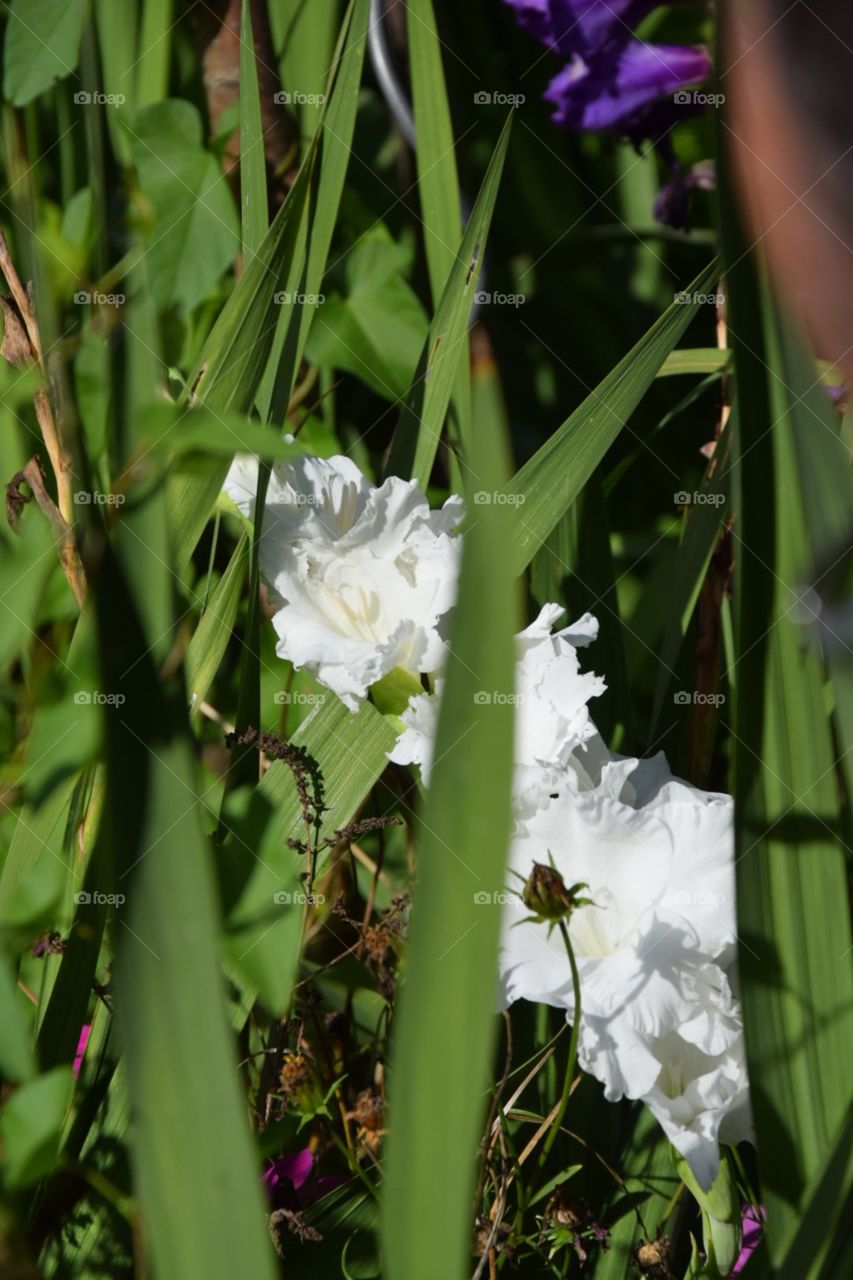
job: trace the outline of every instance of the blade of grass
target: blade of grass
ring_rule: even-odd
[[[505,159],[512,119],[509,114],[494,152],[432,322],[414,380],[402,409],[392,442],[386,473],[415,478],[424,488],[428,483],[456,377],[459,362],[467,346],[467,329],[484,250]]]
[[[417,136],[416,159],[418,178],[418,192],[425,237],[425,248],[433,305],[437,308],[457,255],[462,217],[454,139],[435,17],[432,0],[412,0],[406,7],[407,29],[414,114]]]
[[[416,137],[415,157],[425,250],[433,308],[437,308],[454,263],[462,225],[462,208],[453,132],[434,9],[432,0],[413,0],[406,7],[408,45]],[[471,387],[469,339],[465,331],[451,405],[456,437],[464,450],[469,446],[471,422]]]
[[[248,562],[249,544],[245,533],[240,539],[225,571],[207,605],[187,650],[186,665],[190,709],[195,712],[206,697],[230,639],[242,596]]]
[[[240,51],[240,179],[243,253],[248,257],[258,252],[268,229],[267,194],[264,140],[250,0],[243,0],[241,18]]]
[[[662,364],[684,332],[695,312],[694,296],[705,294],[719,275],[720,265],[716,260],[706,267],[685,290],[692,300],[682,303],[675,302],[526,464],[515,474],[507,490],[524,498],[518,513],[519,530],[513,550],[513,562],[517,572],[522,572],[564,512],[569,508],[654,380]]]
[[[181,680],[157,659],[163,607],[174,609],[174,572],[158,541],[141,546],[122,520],[116,526],[113,544],[105,544],[92,585],[99,634],[102,688],[123,691],[125,702],[106,718],[107,801],[104,836],[111,855],[113,885],[124,898],[116,925],[115,989],[127,1066],[128,1094],[133,1113],[132,1157],[151,1270],[163,1280],[225,1280],[241,1273],[271,1279],[275,1273],[258,1175],[229,1027],[220,968],[220,926],[210,847],[202,829],[193,744],[188,734],[185,692]],[[139,409],[156,397],[156,322],[141,270],[129,283],[126,434],[130,451]],[[166,491],[160,486],[141,505],[139,531],[153,539],[152,526],[166,524]],[[134,561],[133,578],[124,566]]]
[[[140,108],[161,101],[168,96],[168,80],[171,51],[171,33],[173,25],[173,0],[142,0],[142,17],[139,35],[139,59],[136,69],[136,107]]]
[[[215,324],[191,376],[182,402],[197,400],[220,414],[231,408],[247,413],[255,402],[273,351],[283,352],[288,329],[281,330],[283,308],[275,302],[275,293],[319,291],[341,194],[354,121],[364,50],[360,31],[367,20],[368,0],[354,0],[344,21],[338,48],[347,52],[337,59],[330,73],[322,120],[337,121],[340,127],[334,146],[323,143],[323,174],[315,208],[310,198],[322,128],[313,138],[290,193]],[[186,564],[204,527],[228,467],[217,464],[201,475],[176,476],[172,483],[170,509],[173,515],[176,567]],[[309,309],[294,304],[286,306],[285,325],[291,325],[294,312],[298,313],[298,342],[287,353],[287,371],[278,397],[286,402],[310,322]],[[300,288],[304,270],[302,259],[310,210],[312,229],[304,288]],[[275,368],[282,362],[277,353],[273,361]]]
[[[495,504],[478,506],[465,534],[459,593],[439,722],[432,780],[418,832],[418,882],[414,897],[405,988],[401,993],[390,1082],[390,1126],[383,1212],[384,1247],[388,1280],[461,1280],[470,1273],[471,1206],[495,1021],[493,999],[501,908],[477,902],[479,892],[496,892],[504,883],[509,824],[513,714],[505,698],[513,688],[514,599],[510,571],[510,528],[505,507]],[[491,420],[476,423],[473,456],[468,459],[481,487],[497,490],[506,479],[506,445]]]

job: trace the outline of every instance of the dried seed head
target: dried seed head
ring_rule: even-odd
[[[640,1244],[635,1251],[635,1260],[642,1275],[650,1277],[654,1280],[668,1280],[671,1274],[669,1265],[670,1251],[670,1239],[666,1236],[659,1236],[653,1241],[646,1241]]]
[[[570,1196],[565,1188],[560,1187],[554,1192],[546,1203],[545,1216],[549,1222],[574,1230],[580,1229],[587,1225],[592,1216],[589,1205],[585,1200]]]
[[[392,963],[395,958],[395,952],[393,944],[393,934],[384,922],[364,928],[362,935],[367,953],[377,964],[384,966]]]
[[[313,1112],[322,1102],[322,1092],[309,1059],[302,1052],[286,1051],[280,1075],[282,1091],[289,1107],[301,1113]]]
[[[352,1113],[354,1118],[361,1127],[370,1132],[375,1132],[382,1128],[384,1120],[384,1100],[380,1094],[369,1088],[362,1091],[357,1097]]]

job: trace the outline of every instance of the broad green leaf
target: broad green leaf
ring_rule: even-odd
[[[256,454],[271,461],[299,457],[306,451],[299,445],[283,439],[267,427],[234,413],[215,413],[204,405],[191,409],[167,403],[150,404],[137,415],[140,451],[143,457],[157,458],[167,455],[178,457],[189,454],[230,459],[235,452]]]
[[[239,247],[238,222],[226,178],[216,158],[203,146],[201,117],[194,106],[186,101],[174,98],[140,109],[133,121],[133,155],[141,188],[156,213],[145,253],[152,291],[159,308],[174,306],[188,311],[205,298],[231,263]]]
[[[730,202],[721,200],[727,257],[731,260],[728,283],[738,407],[733,480],[737,488],[735,607],[737,679],[734,742],[733,789],[737,801],[735,834],[740,968],[747,1054],[771,1261],[780,1262],[800,1222],[809,1188],[830,1153],[850,1106],[849,1046],[853,1035],[853,982],[847,884],[836,772],[836,752],[823,708],[825,678],[821,656],[805,639],[792,611],[809,561],[808,525],[813,516],[804,505],[790,402],[782,371],[776,319],[758,283]]]
[[[513,561],[517,571],[521,573],[562,515],[572,504],[654,380],[662,364],[684,332],[699,305],[692,301],[675,302],[526,464],[515,474],[507,490],[519,497],[518,518],[519,529],[513,550]],[[720,273],[719,264],[715,259],[684,291],[691,298],[704,295]]]
[[[19,1085],[8,1097],[0,1114],[0,1139],[3,1145],[4,1165],[3,1181],[7,1188],[16,1189],[31,1186],[51,1172],[56,1164],[61,1129],[70,1100],[72,1083],[69,1067],[60,1067]]]
[[[32,503],[23,513],[16,533],[6,528],[0,531],[0,670],[5,671],[10,664],[36,640],[37,612],[49,578],[56,566],[57,549],[51,529],[40,511]]]
[[[386,473],[415,478],[424,488],[428,483],[460,362],[467,345],[467,329],[507,148],[512,119],[511,113],[507,119],[489,165],[452,268],[430,327],[414,380],[402,409],[393,439]]]
[[[0,876],[0,920],[4,930],[13,936],[19,929],[25,937],[50,918],[72,868],[65,846],[65,825],[67,809],[74,789],[76,779],[67,779],[39,805],[26,805],[18,815],[13,836]]]
[[[427,319],[417,296],[403,277],[400,268],[409,255],[398,246],[376,234],[364,238],[348,252],[345,266],[346,290],[344,294],[333,293],[316,304],[316,309],[306,348],[306,356],[312,363],[334,367],[353,373],[384,398],[395,400],[402,397],[411,383],[427,332]]]
[[[400,995],[390,1080],[390,1121],[383,1210],[385,1272],[389,1280],[461,1280],[471,1274],[471,1207],[495,1024],[493,1001],[501,907],[482,903],[481,894],[503,888],[509,831],[513,712],[509,700],[495,697],[484,703],[482,693],[510,695],[513,687],[515,614],[510,557],[510,518],[506,507],[497,504],[474,507],[464,538],[458,605],[455,612],[430,786],[417,832],[418,878],[414,896],[405,985]],[[497,491],[507,479],[506,444],[492,420],[475,423],[473,454],[467,460],[484,488]]]
[[[2,1029],[0,1036],[0,1071],[8,1080],[21,1081],[30,1076],[33,1070],[33,1058],[30,1043],[30,1029],[24,1014],[23,1003],[25,998],[18,988],[13,970],[6,955],[0,951],[0,1025]]]
[[[77,66],[87,0],[13,0],[9,7],[4,49],[4,97],[16,106],[23,106],[52,85],[56,80],[72,74]]]
[[[832,1253],[836,1240],[840,1244],[846,1234],[849,1238],[851,1198],[853,1194],[853,1116],[849,1115],[825,1164],[813,1183],[799,1228],[778,1268],[778,1280],[802,1280],[817,1276],[829,1278],[848,1274],[846,1269],[833,1267],[828,1258]]]

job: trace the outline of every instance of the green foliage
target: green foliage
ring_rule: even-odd
[[[3,232],[34,305],[45,361],[14,341],[25,289],[3,304],[0,457],[9,515],[0,538],[0,1254],[11,1274],[60,1280],[270,1277],[461,1280],[473,1275],[634,1280],[638,1247],[665,1241],[673,1276],[722,1280],[739,1250],[743,1203],[767,1206],[767,1242],[746,1269],[755,1280],[832,1280],[851,1271],[850,1071],[853,1000],[847,859],[853,786],[853,667],[843,622],[853,579],[849,435],[824,391],[838,376],[810,354],[746,248],[725,176],[716,211],[701,195],[690,234],[651,226],[656,156],[555,130],[537,96],[554,68],[496,0],[453,6],[409,0],[392,31],[391,60],[412,105],[418,147],[410,150],[370,69],[371,2],[242,1],[238,26],[212,50],[216,14],[162,0],[11,0],[4,29]],[[594,718],[609,746],[642,756],[661,749],[691,783],[735,793],[739,962],[758,1151],[740,1148],[705,1194],[641,1104],[613,1104],[583,1075],[557,1115],[568,1040],[563,1012],[522,1003],[495,1017],[496,956],[511,818],[513,635],[532,617],[532,600],[598,616],[602,632],[581,663],[608,679]],[[435,506],[461,491],[467,512],[430,786],[388,761],[409,698],[436,684],[397,666],[355,711],[276,653],[277,588],[260,574],[268,467],[308,454],[350,456],[367,476],[417,480]],[[235,453],[262,459],[257,509],[248,520],[220,492]],[[675,131],[681,160],[710,153],[710,123],[698,117]],[[260,1176],[311,1151],[306,1181]],[[510,113],[476,99],[522,87],[526,100]],[[724,278],[729,331],[703,299]],[[720,699],[712,714],[678,696],[695,687]],[[705,37],[698,11],[678,17],[692,43]],[[284,161],[270,140],[279,125],[293,145]]]
[[[14,0],[8,7],[8,22],[4,45],[4,98],[19,107],[30,102],[60,79],[71,75],[77,66],[87,0]]]

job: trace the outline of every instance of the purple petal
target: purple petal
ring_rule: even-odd
[[[758,1209],[751,1205],[743,1206],[742,1215],[742,1248],[729,1276],[735,1277],[743,1271],[750,1257],[757,1247],[762,1237],[766,1215],[763,1206]]]
[[[579,53],[590,56],[612,39],[624,42],[641,19],[658,6],[661,0],[507,0],[516,11],[519,23],[545,45],[566,57]]]
[[[573,129],[596,130],[618,127],[630,130],[636,114],[658,99],[673,94],[686,85],[701,82],[710,72],[710,60],[704,50],[688,47],[655,45],[632,40],[621,47],[608,49],[587,62],[577,55],[552,81],[544,97],[555,105],[554,122]]]
[[[314,1158],[310,1148],[305,1148],[296,1153],[284,1155],[272,1161],[270,1167],[263,1173],[263,1180],[268,1190],[272,1191],[282,1180],[286,1181],[297,1191],[311,1176],[314,1164]]]
[[[654,203],[654,216],[661,223],[680,230],[686,230],[690,224],[688,218],[690,195],[695,190],[713,190],[717,182],[714,161],[702,161],[687,169],[677,166],[672,176],[661,189]]]
[[[81,1070],[83,1060],[88,1042],[91,1032],[91,1024],[84,1024],[81,1029],[75,1056],[72,1067],[72,1074],[75,1079]]]

